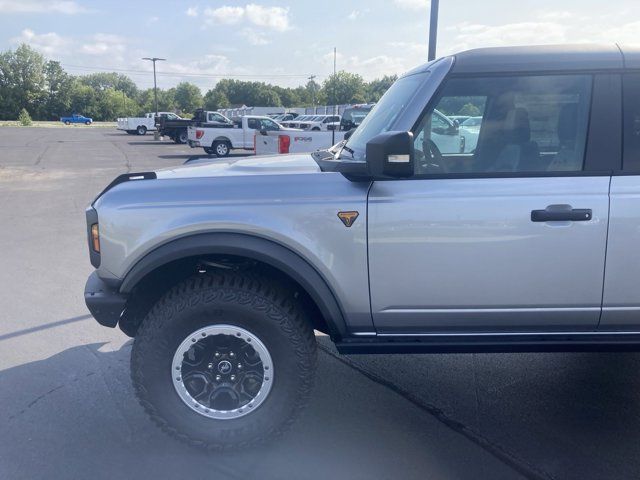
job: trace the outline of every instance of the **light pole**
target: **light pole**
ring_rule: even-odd
[[[317,76],[312,74],[308,79],[311,82],[313,82],[311,86],[312,88],[312,104],[314,108],[314,114],[315,112],[315,93],[316,95],[315,88],[315,84],[314,80],[316,77]]]
[[[428,61],[434,60],[436,56],[437,27],[438,23],[438,18],[439,0],[431,0],[430,21],[429,35],[428,54]]]
[[[166,59],[154,57],[150,58],[148,57],[144,57],[143,60],[153,61],[154,88],[154,96],[155,112],[156,118],[158,115],[158,106],[157,94],[156,71],[156,62],[159,61],[166,61]]]

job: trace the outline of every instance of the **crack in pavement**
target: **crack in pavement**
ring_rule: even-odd
[[[358,372],[367,378],[380,385],[389,389],[414,405],[424,411],[449,428],[462,435],[496,458],[527,478],[534,480],[554,480],[554,477],[546,472],[540,470],[526,461],[510,453],[499,445],[493,443],[485,437],[462,423],[450,417],[441,409],[434,405],[424,402],[412,393],[383,378],[346,357],[336,353],[330,348],[318,341],[318,348],[325,353]]]

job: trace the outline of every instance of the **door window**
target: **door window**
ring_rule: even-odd
[[[624,110],[624,133],[623,168],[626,171],[640,172],[640,74],[629,74],[624,76],[623,90],[624,94],[623,108]]]
[[[484,173],[581,171],[583,167],[587,132],[592,80],[590,75],[547,75],[543,76],[528,76],[457,78],[448,81],[436,104],[426,113],[415,132],[416,170],[417,174],[446,173]],[[452,121],[449,116],[471,116],[460,125]]]

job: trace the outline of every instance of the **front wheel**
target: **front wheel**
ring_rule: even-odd
[[[136,133],[139,135],[145,135],[147,132],[147,128],[144,126],[138,126],[136,130]]]
[[[91,121],[87,121],[86,120],[85,125],[91,125],[92,122]]]
[[[228,142],[224,141],[218,141],[213,143],[212,147],[214,151],[215,154],[219,157],[225,157],[229,155],[231,147],[230,146]]]
[[[170,290],[153,308],[140,327],[132,351],[132,380],[140,402],[152,419],[167,433],[191,444],[217,450],[236,449],[263,442],[281,433],[290,425],[306,403],[312,387],[316,360],[316,344],[311,326],[293,295],[267,278],[251,274],[226,272],[222,274],[204,274],[187,280]]]
[[[66,125],[70,125],[70,121],[65,121],[64,124]]]

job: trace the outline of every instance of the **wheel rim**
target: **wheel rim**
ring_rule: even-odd
[[[216,153],[223,156],[227,154],[228,152],[228,148],[226,144],[222,143],[221,143],[216,146]]]
[[[255,411],[266,399],[273,383],[274,372],[271,357],[265,345],[252,333],[242,328],[231,325],[213,325],[202,328],[185,338],[176,351],[172,363],[172,377],[174,386],[179,396],[186,405],[194,411],[206,417],[217,419],[235,419]]]
[[[179,139],[181,143],[186,143],[186,142],[188,138],[187,134],[183,133],[181,135],[180,133]]]

